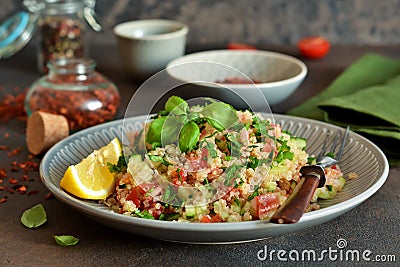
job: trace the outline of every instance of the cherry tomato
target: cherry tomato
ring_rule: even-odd
[[[257,48],[251,45],[241,43],[237,43],[234,42],[230,43],[229,43],[226,48],[228,49],[235,50],[257,50]]]
[[[328,40],[322,37],[318,36],[310,36],[312,37],[308,37],[301,39],[298,43],[298,47],[300,52],[304,57],[312,59],[317,59],[326,56],[329,51],[330,47],[330,44]]]

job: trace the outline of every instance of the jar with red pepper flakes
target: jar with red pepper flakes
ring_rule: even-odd
[[[79,58],[67,59],[54,59],[48,62],[49,73],[42,77],[32,84],[26,95],[25,102],[25,108],[29,117],[34,111],[41,111],[55,114],[64,115],[68,121],[70,131],[75,131],[111,120],[115,115],[119,106],[120,96],[117,87],[107,78],[95,70],[96,64],[94,60],[86,58]]]

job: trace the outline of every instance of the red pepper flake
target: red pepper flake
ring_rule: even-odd
[[[14,156],[18,154],[22,151],[22,148],[20,147],[18,147],[14,149],[9,152],[8,151],[8,155],[9,157]]]
[[[39,191],[37,190],[32,190],[28,192],[28,196],[34,195],[39,193]]]
[[[91,78],[86,80],[79,80],[80,75],[71,74],[67,75],[51,76],[45,83],[52,83],[56,85],[71,84],[78,84],[79,86],[90,85],[94,87],[92,90],[56,90],[40,85],[32,93],[27,103],[31,111],[41,111],[49,113],[62,115],[67,118],[70,130],[79,130],[85,128],[111,120],[116,113],[119,106],[120,97],[114,86],[104,77],[95,73]],[[86,103],[96,103],[97,106],[89,110]],[[69,103],[67,108],[65,104],[66,100]]]
[[[9,183],[11,184],[15,184],[13,185],[18,184],[18,180],[13,178],[9,178]]]
[[[21,178],[22,181],[28,181],[28,177],[25,173]]]
[[[7,176],[7,172],[5,168],[0,168],[0,178],[3,179],[1,178],[6,178]]]
[[[6,94],[0,101],[0,122],[7,122],[12,119],[17,118],[22,120],[26,120],[27,117],[24,106],[24,102],[27,89],[26,87],[21,93],[21,91],[17,86],[15,89],[14,87],[15,96],[11,94]],[[9,137],[9,133],[5,133],[4,135],[5,139]]]
[[[7,188],[5,186],[0,186],[0,191],[3,191]]]
[[[27,187],[24,185],[22,185],[20,186],[15,190],[21,194],[25,194],[27,190]]]
[[[47,194],[46,193],[45,200],[46,200],[54,198],[53,194],[50,192]]]
[[[5,150],[9,150],[8,146],[4,145],[0,145],[0,150],[7,151]]]
[[[13,189],[7,189],[7,190],[10,194],[14,194],[15,190]]]
[[[5,137],[3,138],[9,138],[10,134],[7,132],[5,132],[3,136]]]
[[[0,204],[7,202],[7,198],[9,197],[5,196],[0,199]]]

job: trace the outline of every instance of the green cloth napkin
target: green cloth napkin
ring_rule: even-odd
[[[395,60],[371,53],[365,55],[352,64],[323,91],[299,106],[294,108],[287,113],[291,115],[306,117],[319,120],[323,120],[341,126],[349,125],[351,129],[365,136],[379,146],[385,153],[388,157],[391,165],[400,165],[400,61]]]

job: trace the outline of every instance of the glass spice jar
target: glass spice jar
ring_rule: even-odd
[[[81,58],[67,59],[54,59],[48,62],[49,73],[33,83],[27,93],[25,99],[25,108],[29,117],[35,111],[42,111],[55,114],[63,115],[67,118],[70,131],[75,131],[111,120],[115,115],[119,106],[120,97],[117,87],[107,78],[95,70],[96,63],[93,59]]]
[[[94,10],[96,4],[96,0],[23,0],[23,5],[27,11],[22,10],[11,16],[0,24],[0,59],[10,57],[22,49],[31,39],[35,35],[37,40],[38,68],[41,73],[47,73],[47,61],[57,58],[80,58],[87,57],[88,53],[88,36],[91,32],[87,30],[87,25],[96,32],[102,31],[102,26],[98,23],[96,14]]]
[[[56,58],[81,58],[87,55],[86,51],[87,47],[85,41],[85,35],[86,25],[83,13],[84,7],[84,2],[80,0],[70,0],[66,1],[54,0],[46,0],[41,10],[40,11],[40,15],[37,20],[38,58],[38,67],[41,72],[47,73],[47,62]]]

